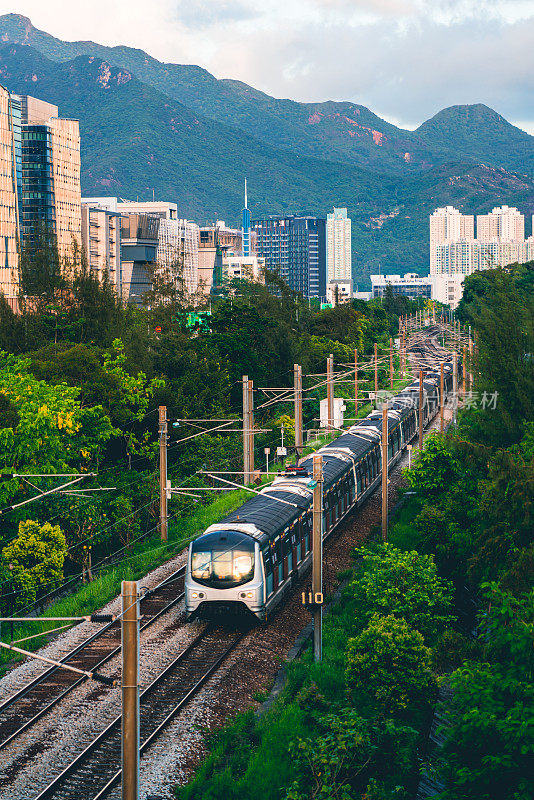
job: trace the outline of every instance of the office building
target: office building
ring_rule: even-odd
[[[505,206],[494,208],[491,213],[477,216],[477,240],[481,242],[489,242],[493,240],[498,240],[504,243],[520,243],[524,241],[525,228],[524,217],[517,208]]]
[[[12,306],[16,303],[16,297],[18,290],[18,242],[20,238],[20,201],[22,189],[21,184],[21,111],[19,99],[12,96],[8,90],[0,85],[0,291]]]
[[[171,270],[179,280],[184,281],[181,287],[188,294],[193,295],[197,292],[198,284],[199,254],[199,237],[200,231],[199,226],[185,219],[162,218],[159,224],[158,246],[156,254],[156,263],[160,266]]]
[[[327,281],[350,281],[352,277],[351,232],[351,221],[347,214],[347,208],[334,208],[333,213],[327,214],[326,235]]]
[[[284,217],[272,216],[253,222],[253,230],[256,236],[256,253],[264,259],[267,268],[277,271],[290,288],[308,298],[326,298],[326,219],[309,215],[289,215]]]
[[[121,250],[121,215],[117,212],[103,208],[82,198],[81,213],[81,229],[82,243],[86,256],[88,264],[93,274],[102,282],[105,276],[116,289],[118,294],[122,297]]]
[[[265,278],[264,274],[265,266],[265,262],[263,258],[253,255],[246,256],[235,255],[231,253],[222,254],[222,263],[223,285],[228,282],[234,280],[244,280],[257,283],[265,283]]]
[[[111,201],[116,200],[116,210],[122,213],[131,214],[129,213],[143,214],[162,219],[176,220],[178,217],[177,204],[165,201],[138,201],[134,202],[125,200],[120,198],[109,198]]]
[[[223,286],[223,256],[231,254],[235,256],[243,255],[243,230],[229,228],[224,221],[218,219],[214,225],[205,226],[200,228],[199,235],[198,266],[198,288],[203,294],[208,295],[213,291]],[[249,233],[249,242],[250,254],[253,255],[253,235]]]
[[[370,277],[372,288],[372,297],[375,298],[383,297],[387,287],[390,287],[394,294],[403,296],[412,299],[423,297],[431,298],[432,294],[432,285],[431,276],[422,277],[414,273],[407,273],[403,276],[393,274],[381,275],[371,275]]]
[[[44,225],[56,239],[60,258],[68,258],[72,253],[74,245],[81,247],[80,135],[78,120],[59,118],[57,106],[29,96],[21,96],[22,148],[22,242],[31,241],[38,227]]]
[[[159,226],[161,220],[157,217],[136,213],[122,213],[121,218],[121,246],[122,298],[125,302],[129,302],[141,305],[144,294],[152,289],[152,270],[155,263],[159,239]]]

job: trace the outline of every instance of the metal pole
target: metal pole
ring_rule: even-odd
[[[375,371],[375,406],[376,408],[376,404],[378,395],[378,363],[377,348],[377,344],[375,341],[374,348]]]
[[[323,495],[322,484],[323,479],[322,456],[315,454],[313,458],[313,478],[316,484],[313,491],[313,552],[312,583],[313,603],[314,661],[318,662],[322,660],[322,557],[323,535],[323,516],[322,499]]]
[[[302,368],[296,364],[294,366],[294,401],[295,423],[295,445],[297,456],[297,465],[302,454],[303,446],[303,428],[302,405]]]
[[[456,425],[457,419],[458,397],[458,358],[457,353],[455,350],[453,353],[453,424]]]
[[[444,363],[442,362],[440,366],[440,432],[443,433],[444,431]]]
[[[390,339],[390,388],[392,391],[393,387],[393,341],[391,337]]]
[[[473,342],[470,335],[469,342],[469,391],[472,392],[473,386]]]
[[[249,480],[254,481],[254,407],[253,384],[253,380],[249,379],[248,383],[249,399],[248,409],[249,413],[249,432],[248,436],[249,456],[249,469],[250,473]]]
[[[139,711],[139,607],[136,581],[122,581],[122,610],[121,627],[122,649],[122,732],[121,740],[122,750],[122,800],[139,800],[139,748],[140,744]]]
[[[464,399],[465,404],[466,387],[467,374],[467,348],[464,344],[463,348],[462,381],[462,395]]]
[[[419,371],[419,448],[422,452],[423,446],[423,371],[421,368]]]
[[[168,537],[167,493],[167,411],[166,406],[159,406],[159,455],[160,477],[160,535],[161,541],[167,541]]]
[[[387,543],[388,529],[388,407],[387,403],[383,403],[382,408],[382,540]]]
[[[355,376],[355,419],[357,418],[358,412],[358,352],[356,349],[354,352]]]
[[[250,429],[249,410],[249,395],[248,376],[244,375],[242,379],[243,387],[243,458],[244,486],[250,482],[250,466],[249,433]]]
[[[327,402],[328,424],[329,432],[334,431],[334,395],[333,372],[333,356],[331,353],[327,360]]]

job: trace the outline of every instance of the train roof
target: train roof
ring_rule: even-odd
[[[308,501],[292,492],[284,491],[280,488],[266,487],[263,493],[257,494],[223,519],[218,524],[223,525],[229,523],[252,523],[270,538],[283,530],[297,518],[301,515],[303,510],[309,507],[312,497],[311,492]]]

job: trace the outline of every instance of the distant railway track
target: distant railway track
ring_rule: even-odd
[[[168,726],[179,712],[183,710],[249,631],[249,626],[230,629],[209,624],[160,674],[140,695],[140,754],[144,752]],[[91,741],[51,783],[36,796],[35,800],[104,800],[121,779],[121,717],[117,716],[104,730]]]
[[[85,676],[77,677],[75,673],[54,666],[47,669],[26,684],[0,704],[0,751],[4,748],[56,706],[63,699],[87,679]],[[120,653],[121,628],[119,620],[106,624],[62,657],[61,662],[85,670],[98,670]],[[152,589],[147,591],[141,600],[141,612],[146,621],[142,622],[141,631],[148,628],[174,606],[183,598],[183,583],[185,572],[185,567],[181,567]]]
[[[438,338],[441,333],[441,327],[434,325],[411,336],[412,341],[408,345],[407,349],[412,358],[413,365],[418,369],[434,369],[439,368],[440,363],[450,358],[450,351],[439,344]]]

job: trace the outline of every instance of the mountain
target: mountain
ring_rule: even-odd
[[[418,131],[403,130],[385,121],[364,106],[348,102],[299,103],[291,100],[273,98],[240,81],[217,78],[198,66],[162,63],[141,50],[124,46],[108,47],[89,41],[65,42],[35,28],[27,17],[15,14],[0,15],[0,39],[4,42],[29,44],[50,59],[61,62],[83,55],[93,55],[129,71],[141,81],[208,118],[229,125],[270,144],[307,156],[380,169],[397,175],[429,168],[462,158],[531,175],[534,168],[534,138],[507,123],[499,128],[499,134],[493,141],[486,131],[487,119],[474,111],[480,106],[457,106],[443,112],[451,121],[451,130],[440,130],[435,137],[426,134],[423,124]],[[452,123],[456,115],[463,133],[456,138]],[[476,143],[479,139],[482,145],[478,151]],[[497,113],[491,112],[495,117],[504,121]],[[525,137],[522,144],[517,134]],[[492,132],[496,132],[498,126],[493,125]]]
[[[224,217],[230,224],[238,224],[244,176],[249,177],[252,216],[307,210],[325,214],[335,205],[346,205],[352,218],[355,279],[362,280],[380,264],[383,271],[428,271],[428,214],[438,205],[453,203],[469,213],[484,213],[499,202],[519,206],[525,213],[534,212],[534,183],[525,174],[514,174],[488,158],[477,158],[474,129],[488,124],[476,115],[466,120],[457,112],[460,143],[453,153],[447,149],[455,134],[445,129],[454,127],[455,115],[443,111],[415,132],[405,131],[387,123],[362,106],[348,103],[303,104],[272,98],[237,81],[219,81],[200,67],[162,64],[141,51],[125,47],[109,48],[90,42],[64,42],[35,29],[27,18],[9,14],[0,19],[0,81],[14,92],[31,94],[59,105],[61,115],[79,119],[82,137],[82,189],[85,195],[106,194],[145,199],[156,196],[177,202],[182,215],[204,222]],[[500,126],[499,149],[510,158],[521,151],[520,131],[507,123]],[[524,133],[525,162],[533,138]],[[492,140],[481,138],[485,155]]]
[[[532,174],[534,167],[534,137],[514,126],[492,109],[482,104],[465,106],[454,106],[444,109],[420,126],[416,132],[430,145],[444,147],[452,140],[460,153],[488,164],[495,164],[497,159],[499,166],[523,174]]]

